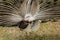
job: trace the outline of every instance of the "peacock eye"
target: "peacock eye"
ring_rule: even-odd
[[[2,0],[5,1],[7,0]]]
[[[21,0],[20,3],[23,3],[23,1]]]
[[[54,0],[54,2],[55,2],[59,0]]]

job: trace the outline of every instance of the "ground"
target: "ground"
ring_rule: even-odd
[[[36,31],[38,32],[33,32],[27,33],[22,31],[17,27],[0,27],[0,40],[60,40],[60,21],[56,22],[53,22],[41,23],[39,30]]]

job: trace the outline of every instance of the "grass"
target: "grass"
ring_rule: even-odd
[[[60,40],[60,21],[56,22],[53,22],[41,23],[40,28],[37,32],[34,32],[26,33],[22,31],[19,31],[21,30],[17,27],[0,27],[0,40]]]

